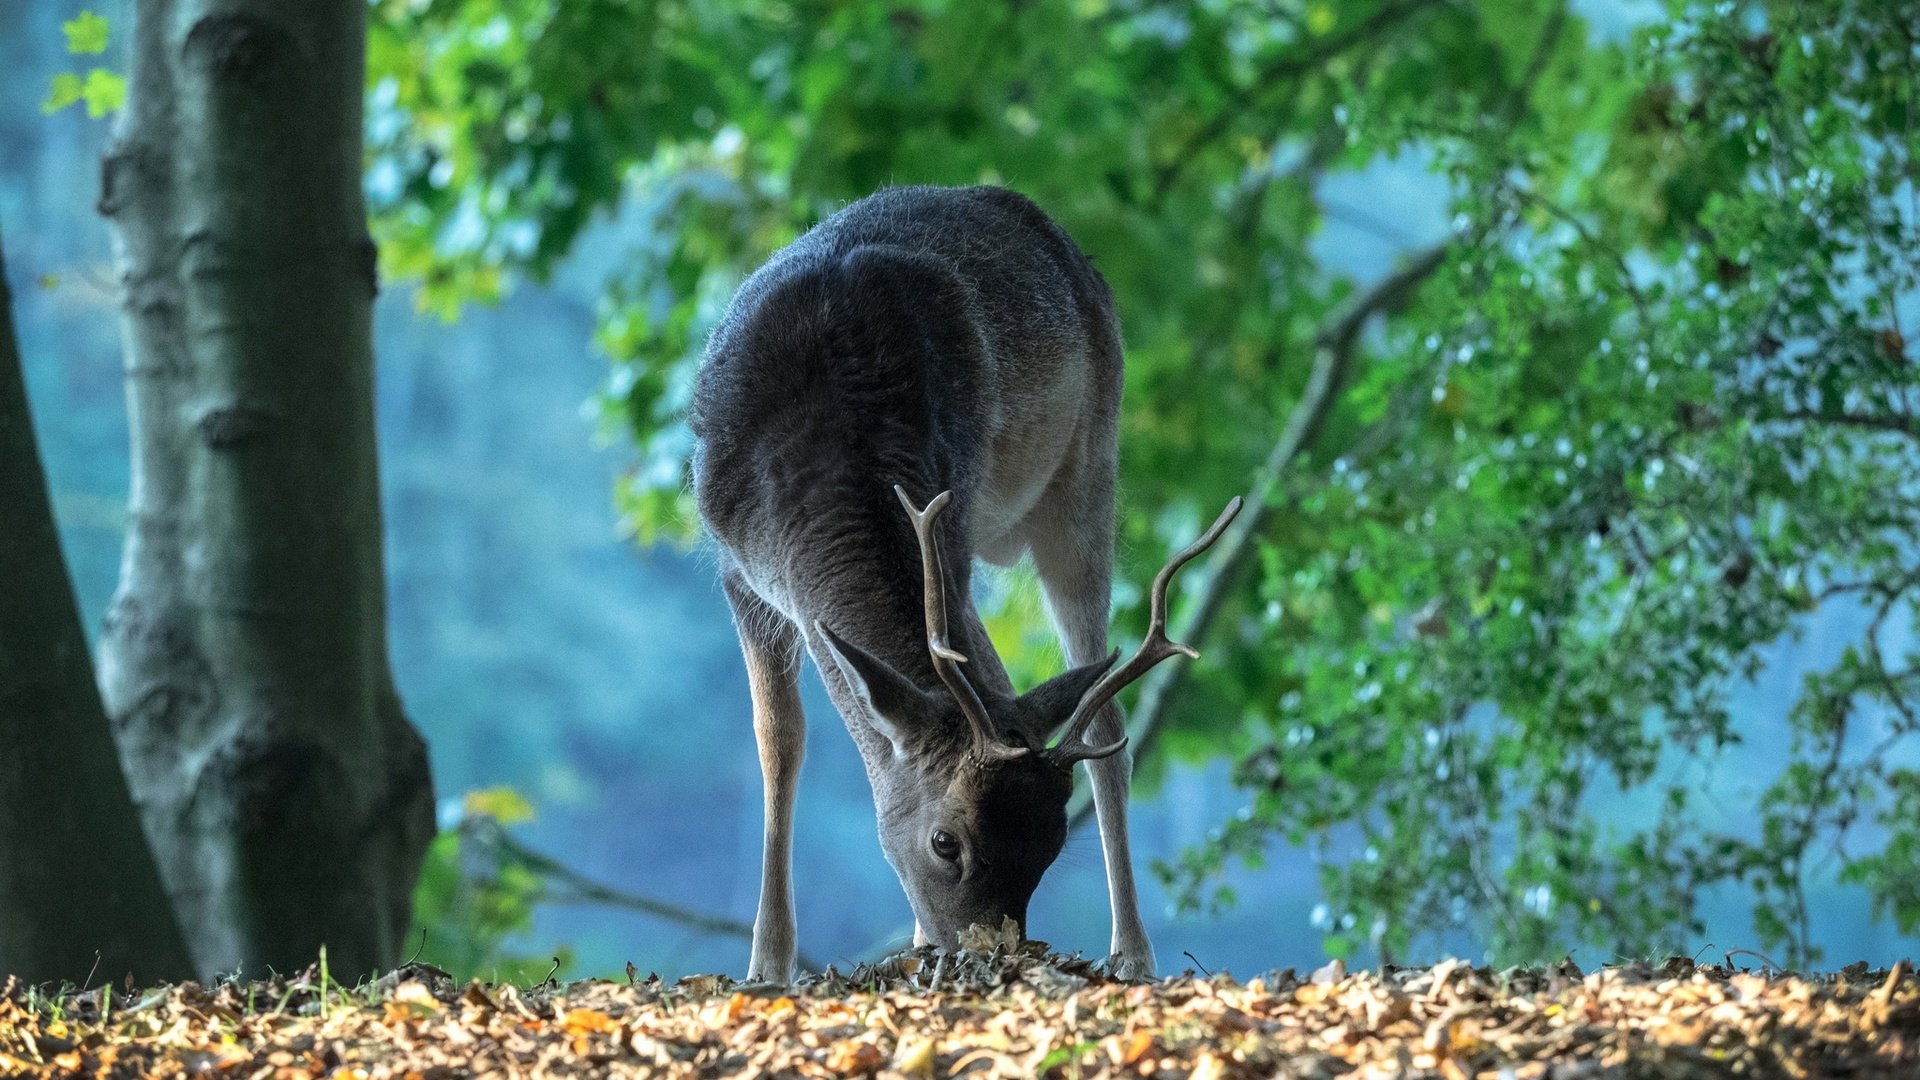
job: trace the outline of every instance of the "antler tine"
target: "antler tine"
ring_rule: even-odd
[[[934,526],[939,515],[951,501],[951,491],[942,491],[923,509],[916,508],[902,486],[895,484],[893,490],[910,517],[919,544],[923,573],[923,601],[928,649],[936,672],[954,697],[971,728],[975,753],[984,760],[1004,760],[1024,755],[1028,748],[1011,746],[999,740],[984,704],[959,665],[968,661],[965,656],[952,648],[947,635],[948,627],[945,606],[945,577]]]
[[[1235,495],[1210,528],[1195,541],[1171,557],[1155,577],[1150,596],[1150,621],[1147,633],[1139,649],[1124,665],[1110,671],[1085,692],[1070,718],[1060,743],[1046,752],[1050,760],[1066,768],[1078,761],[1102,758],[1118,752],[1127,744],[1126,736],[1101,748],[1089,746],[1084,742],[1085,731],[1101,708],[1122,690],[1160,662],[1178,654],[1197,659],[1198,653],[1190,646],[1166,637],[1167,606],[1166,593],[1176,572],[1213,545],[1242,508],[1243,499]]]

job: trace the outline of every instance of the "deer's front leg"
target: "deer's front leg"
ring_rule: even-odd
[[[1128,979],[1152,979],[1155,975],[1155,956],[1140,915],[1128,839],[1128,810],[1132,764],[1131,750],[1124,749],[1110,756],[1085,762],[1089,774],[1105,862],[1112,914],[1112,953],[1115,976]],[[1113,742],[1124,734],[1124,721],[1119,708],[1109,704],[1096,718],[1090,728],[1089,741],[1097,745]]]
[[[795,976],[796,932],[791,880],[792,815],[797,779],[804,752],[805,720],[797,683],[799,635],[793,624],[752,593],[736,575],[730,573],[724,581],[748,673],[755,732],[763,780],[764,826],[762,879],[748,973],[748,981],[791,982]]]
[[[1031,547],[1051,615],[1061,635],[1070,666],[1096,662],[1106,651],[1111,548],[1110,509],[1104,505],[1072,513],[1063,526],[1038,530]],[[1140,915],[1128,835],[1128,805],[1132,767],[1130,748],[1086,763],[1102,842],[1112,916],[1111,950],[1115,974],[1123,978],[1151,979],[1155,974],[1155,956]],[[1124,719],[1118,707],[1109,703],[1093,719],[1087,739],[1094,745],[1108,744],[1124,735]]]

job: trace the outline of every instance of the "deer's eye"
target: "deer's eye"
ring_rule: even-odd
[[[931,847],[935,854],[944,860],[953,861],[958,859],[960,852],[960,844],[956,838],[944,830],[935,829],[931,837]]]

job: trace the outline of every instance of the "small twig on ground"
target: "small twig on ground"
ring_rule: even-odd
[[[1737,955],[1746,955],[1754,957],[1764,962],[1773,971],[1783,971],[1787,970],[1765,954],[1752,949],[1742,948],[1735,948],[1724,952],[1723,957],[1731,968],[1731,958]]]

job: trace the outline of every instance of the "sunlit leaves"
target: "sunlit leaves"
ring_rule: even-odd
[[[80,93],[86,104],[88,115],[93,118],[99,118],[122,107],[126,96],[126,84],[123,76],[105,69],[95,68],[88,73]]]
[[[436,834],[427,851],[414,897],[413,916],[423,960],[465,974],[532,981],[545,976],[562,957],[518,954],[512,946],[530,931],[535,907],[552,889],[544,873],[500,841],[505,829],[531,821],[536,814],[531,804],[515,789],[503,786],[468,792],[463,798],[460,820]]]
[[[1331,797],[1315,759],[1334,761],[1334,788],[1359,787],[1366,858],[1332,864],[1325,884],[1338,911],[1383,917],[1379,943],[1404,947],[1403,926],[1472,926],[1501,954],[1524,955],[1582,940],[1629,953],[1657,948],[1689,930],[1697,888],[1730,877],[1754,889],[1762,938],[1808,955],[1807,851],[1890,803],[1878,771],[1893,741],[1840,743],[1831,717],[1902,709],[1909,687],[1885,685],[1906,658],[1836,668],[1787,715],[1798,733],[1752,831],[1737,819],[1703,825],[1669,809],[1594,828],[1600,780],[1633,791],[1664,785],[1669,808],[1683,804],[1687,780],[1741,737],[1728,697],[1759,670],[1759,651],[1794,628],[1823,581],[1861,575],[1885,601],[1866,642],[1905,622],[1919,509],[1912,490],[1914,374],[1899,347],[1876,357],[1873,324],[1913,289],[1914,224],[1885,175],[1910,169],[1912,134],[1856,118],[1903,111],[1915,88],[1873,76],[1872,43],[1901,32],[1855,4],[1820,14],[1782,7],[1695,11],[1636,46],[1624,84],[1541,82],[1531,93],[1543,121],[1565,123],[1554,97],[1603,94],[1628,107],[1599,113],[1563,140],[1432,129],[1427,136],[1463,183],[1462,210],[1496,228],[1408,321],[1417,356],[1440,359],[1428,425],[1371,468],[1348,471],[1303,505],[1331,529],[1268,565],[1314,568],[1270,581],[1275,603],[1316,613],[1292,648],[1297,708],[1284,730],[1337,746],[1310,754],[1286,741],[1259,782],[1298,798],[1256,805],[1256,817],[1284,835],[1311,835]],[[1769,79],[1771,58],[1785,41],[1828,60],[1816,85]],[[1375,780],[1350,764],[1375,753],[1367,728],[1397,732],[1405,761]],[[1377,410],[1401,375],[1381,364],[1360,393]],[[1382,634],[1375,612],[1384,606],[1429,627]],[[1463,733],[1491,737],[1459,762],[1438,753]],[[1427,868],[1412,889],[1384,869],[1408,858]],[[1403,828],[1402,802],[1421,778],[1418,823]],[[1885,882],[1878,855],[1850,877]],[[1758,36],[1748,20],[1764,10],[1779,30]],[[1498,779],[1462,786],[1462,768]],[[1605,153],[1562,153],[1583,140]],[[1473,905],[1447,918],[1449,896]],[[1894,827],[1889,853],[1909,844]],[[1602,58],[1597,73],[1628,69]]]
[[[524,796],[511,787],[502,786],[471,791],[463,799],[464,812],[469,815],[478,815],[488,817],[504,826],[511,826],[533,820],[534,810]]]
[[[108,23],[105,18],[91,11],[82,11],[73,19],[62,24],[62,31],[66,38],[68,53],[76,55],[90,55],[104,52],[108,43]]]
[[[1604,51],[1572,85],[1543,80],[1531,93],[1542,122],[1584,125],[1547,140],[1431,127],[1426,136],[1462,182],[1461,210],[1497,227],[1498,240],[1467,254],[1408,321],[1407,361],[1384,357],[1355,393],[1364,416],[1384,415],[1394,387],[1431,379],[1429,422],[1373,467],[1339,472],[1301,508],[1327,527],[1269,558],[1270,597],[1292,664],[1275,752],[1247,757],[1239,779],[1273,793],[1221,835],[1216,853],[1243,851],[1262,827],[1299,840],[1351,811],[1365,857],[1330,863],[1325,879],[1335,940],[1364,936],[1398,956],[1412,927],[1470,926],[1500,954],[1534,956],[1582,939],[1626,952],[1655,949],[1690,929],[1696,889],[1729,876],[1756,890],[1756,929],[1803,957],[1808,949],[1803,852],[1887,803],[1875,756],[1809,733],[1763,800],[1759,830],[1702,840],[1698,821],[1664,809],[1642,832],[1583,821],[1603,778],[1627,790],[1665,784],[1669,808],[1683,804],[1686,778],[1741,737],[1727,696],[1758,671],[1758,654],[1812,607],[1812,583],[1852,571],[1904,598],[1917,518],[1911,490],[1913,372],[1872,352],[1889,335],[1865,333],[1884,297],[1911,296],[1915,225],[1884,195],[1914,149],[1905,132],[1823,121],[1884,107],[1834,103],[1833,67],[1803,107],[1771,86],[1740,86],[1761,46],[1734,14],[1700,15],[1674,38],[1652,37],[1632,55],[1638,86]],[[1823,715],[1865,693],[1896,707],[1908,691],[1856,685],[1810,689],[1794,717]],[[1839,5],[1809,42],[1867,42],[1857,8]],[[1894,828],[1885,863],[1872,856],[1848,876],[1880,883],[1910,843]],[[1553,104],[1559,96],[1627,103],[1583,119]],[[1370,777],[1368,764],[1393,755],[1373,739],[1382,730],[1401,748],[1399,762]],[[1767,130],[1799,138],[1791,153],[1750,145]],[[1190,859],[1171,880],[1202,881],[1219,861]],[[1411,886],[1393,871],[1410,859],[1424,867]],[[1864,163],[1883,139],[1882,176]],[[1675,91],[1712,79],[1713,97]],[[1477,750],[1440,752],[1485,734]],[[1913,87],[1877,84],[1905,102]],[[1582,141],[1606,153],[1563,153]]]
[[[43,113],[51,114],[83,102],[90,117],[99,118],[119,109],[124,103],[126,90],[124,77],[105,67],[95,67],[84,73],[64,72],[53,75],[47,99],[42,104]],[[76,55],[95,55],[105,51],[108,44],[108,21],[92,11],[83,11],[73,19],[61,24],[69,53]]]
[[[59,73],[54,76],[51,83],[49,96],[42,106],[43,112],[50,114],[63,109],[82,100],[84,96],[84,80],[80,75],[72,73]]]
[[[53,76],[48,97],[42,105],[43,112],[50,115],[78,103],[84,103],[88,116],[97,119],[121,108],[125,101],[126,85],[123,76],[103,68],[94,68],[84,76],[74,73],[61,73]]]

